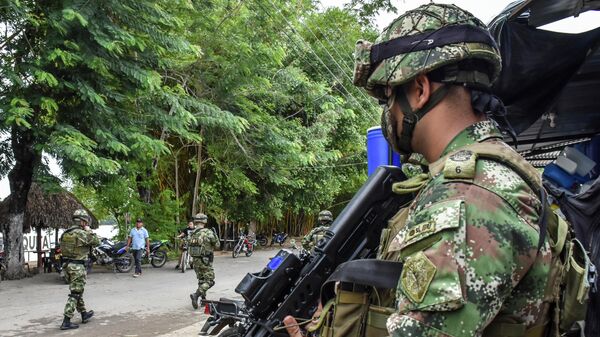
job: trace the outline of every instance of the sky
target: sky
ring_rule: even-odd
[[[452,1],[444,0],[436,0],[435,3],[447,3],[454,4],[470,12],[485,23],[488,23],[509,4],[515,0],[456,0]],[[578,18],[569,18],[540,28],[548,30],[569,33],[578,33],[590,30],[600,26],[600,11],[590,11],[581,14]],[[430,2],[429,0],[392,0],[392,4],[398,8],[398,13],[380,13],[375,18],[375,25],[381,30],[387,26],[391,21],[404,12]],[[321,0],[322,7],[342,6],[350,1],[347,0]]]
[[[510,3],[514,0],[456,0],[452,1],[442,0],[437,0],[436,3],[452,3],[470,12],[487,24]],[[540,28],[548,30],[569,33],[579,33],[593,29],[600,26],[600,11],[590,11],[581,14],[578,18],[569,18]],[[387,26],[393,19],[407,10],[415,8],[423,4],[431,2],[428,0],[392,0],[392,2],[398,9],[398,13],[379,13],[375,18],[375,25],[381,30]],[[8,179],[5,178],[0,181],[0,201],[10,194]],[[340,7],[350,1],[346,0],[320,0],[323,8],[336,6]],[[51,171],[54,175],[61,176],[61,171],[55,159],[45,156]]]

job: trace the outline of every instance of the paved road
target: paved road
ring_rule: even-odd
[[[96,316],[88,323],[75,330],[62,331],[58,329],[62,320],[62,313],[68,294],[68,287],[59,279],[57,274],[44,274],[18,281],[1,281],[0,286],[0,337],[25,336],[87,336],[91,337],[120,336],[159,336],[167,334],[171,336],[196,335],[199,330],[189,326],[205,319],[202,309],[194,311],[190,304],[189,293],[196,289],[196,279],[192,270],[183,274],[174,270],[175,262],[169,262],[162,268],[156,269],[146,264],[143,269],[143,277],[133,278],[131,273],[127,274],[114,273],[102,267],[97,268],[89,275],[84,297],[87,308],[95,310]],[[269,258],[276,254],[276,250],[259,250],[251,257],[240,257],[234,260],[230,254],[216,255],[215,260],[216,284],[209,292],[208,298],[235,297],[234,289],[246,272],[256,272],[265,266]],[[77,313],[73,322],[80,323],[80,317]]]

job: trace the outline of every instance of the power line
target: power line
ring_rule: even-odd
[[[348,75],[342,68],[337,61],[309,26],[301,20],[298,20],[312,35],[325,51],[329,57],[333,60],[334,63],[340,70],[343,76],[345,76],[347,80],[351,83],[353,82],[351,78]],[[323,32],[317,26],[316,28],[320,31],[323,36],[332,49],[336,52],[332,45]],[[369,102],[373,102],[372,98],[367,97],[362,90],[358,90],[359,94],[360,94]],[[278,14],[282,15],[281,10],[277,9],[271,0],[267,0],[271,5],[271,6],[278,11]],[[351,72],[354,70],[345,64],[348,70]]]
[[[344,90],[347,94],[340,91],[347,99],[351,99],[347,96],[350,96],[358,106],[364,113],[372,118],[375,123],[380,123],[375,117],[368,113],[352,93],[343,85],[343,81],[341,81],[325,63],[313,49],[304,39],[297,31],[285,16],[277,9],[277,12],[283,19],[291,30],[299,36],[300,40],[317,59],[319,62],[339,84]],[[256,3],[265,14],[274,20],[270,13],[261,5],[259,1],[256,1]],[[284,33],[291,41],[291,38],[284,29]],[[294,46],[293,40],[291,45]],[[270,0],[268,0],[271,4]]]

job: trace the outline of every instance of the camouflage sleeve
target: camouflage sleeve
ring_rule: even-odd
[[[312,238],[317,228],[313,228],[308,234],[304,236],[301,242],[302,246],[305,250],[310,250],[310,245],[312,241]]]
[[[456,337],[479,336],[500,310],[510,310],[509,298],[515,287],[530,269],[536,259],[538,235],[537,229],[523,220],[510,204],[496,194],[474,185],[448,183],[428,192],[433,202],[424,201],[411,212],[406,225],[393,240],[389,250],[399,251],[404,265],[396,292],[397,312],[388,319],[387,325],[390,336],[423,336],[427,337],[450,336]],[[528,295],[531,307],[541,302],[545,280],[543,272],[539,278],[533,280]]]
[[[87,245],[92,247],[97,246],[100,244],[100,240],[98,236],[92,232],[90,231],[84,231],[85,234],[84,239]]]
[[[213,237],[213,242],[212,242],[216,250],[220,248],[220,241],[218,235],[214,232],[210,231],[213,233],[212,239]]]

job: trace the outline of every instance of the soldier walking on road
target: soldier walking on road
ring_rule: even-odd
[[[193,217],[193,221],[196,228],[190,235],[189,253],[193,258],[193,265],[198,281],[198,287],[195,293],[190,294],[192,305],[194,309],[198,309],[198,297],[205,299],[207,291],[216,283],[214,281],[215,277],[214,270],[212,266],[214,257],[214,249],[220,247],[220,242],[218,237],[212,229],[205,228],[208,218],[204,213],[198,213]]]
[[[316,246],[319,241],[323,236],[325,232],[330,226],[333,221],[333,217],[332,213],[328,210],[324,210],[319,213],[318,218],[318,226],[312,229],[302,240],[302,246],[305,250],[309,252]]]
[[[63,256],[63,268],[66,279],[69,285],[70,293],[64,309],[64,318],[60,329],[62,330],[79,328],[79,326],[71,322],[75,310],[81,313],[82,319],[82,323],[86,323],[94,314],[93,310],[86,311],[83,295],[86,279],[86,272],[85,263],[87,259],[90,248],[100,244],[100,240],[90,229],[91,218],[85,210],[81,209],[75,211],[72,218],[75,224],[62,234],[60,242]]]

